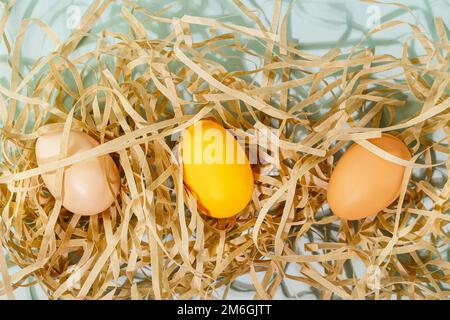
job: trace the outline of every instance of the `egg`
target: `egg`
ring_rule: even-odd
[[[100,213],[109,208],[112,204],[119,191],[120,183],[120,177],[118,169],[110,155],[105,155],[100,157],[89,159],[73,165],[66,167],[64,172],[62,202],[63,207],[75,214],[82,215],[94,215]],[[40,136],[37,140],[35,150],[38,166],[42,165],[59,157],[62,137],[62,132],[55,132]],[[99,142],[83,132],[71,131],[69,135],[67,152],[67,156],[72,156],[97,146]],[[60,193],[56,188],[56,171],[46,173],[41,175],[46,186],[51,194],[56,197]],[[109,180],[111,188],[107,185]]]
[[[396,200],[399,195],[405,167],[383,159],[358,144],[353,144],[342,156],[337,163],[335,168],[331,175],[328,186],[327,195],[328,203],[332,212],[342,219],[349,220],[356,220],[376,214],[386,208]],[[383,134],[380,138],[368,139],[371,143],[391,154],[405,160],[411,160],[411,155],[406,145],[400,140],[394,136],[387,134]]]
[[[184,183],[187,188],[197,199],[198,208],[205,214],[217,218],[229,218],[241,212],[248,204],[252,196],[254,184],[253,176],[250,164],[244,150],[231,133],[215,121],[209,120],[201,120],[184,130],[181,150],[183,166],[183,173]]]

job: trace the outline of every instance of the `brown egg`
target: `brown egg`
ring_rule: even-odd
[[[85,215],[94,215],[102,212],[111,206],[119,191],[120,183],[120,178],[118,170],[110,155],[100,157],[91,159],[66,167],[64,174],[64,182],[62,205],[74,214]],[[59,156],[62,136],[62,132],[48,133],[38,138],[35,149],[38,165],[42,165],[52,160]],[[90,149],[98,145],[97,141],[88,135],[82,132],[70,131],[67,156],[71,156]],[[54,197],[59,193],[56,189],[56,171],[48,173],[42,175],[43,181],[50,192]],[[108,184],[108,180],[111,185],[112,192]]]
[[[357,144],[353,144],[342,156],[339,160],[331,176],[328,187],[327,194],[328,203],[332,211],[338,216],[343,219],[350,220],[354,220],[373,215],[386,208],[397,199],[399,195],[405,167],[396,164],[383,159],[379,157],[363,147]],[[391,154],[405,160],[410,160],[411,156],[407,147],[400,139],[388,134],[383,134],[381,138],[369,139],[371,143]]]

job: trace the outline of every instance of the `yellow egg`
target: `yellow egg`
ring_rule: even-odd
[[[120,179],[119,172],[111,156],[107,155],[97,158],[86,160],[68,167],[64,170],[64,185],[62,197],[62,205],[68,210],[75,214],[84,215],[94,215],[102,212],[111,206],[119,191],[120,183]],[[60,155],[62,132],[56,132],[43,135],[37,139],[35,151],[38,165],[42,165],[46,163],[50,162]],[[90,149],[100,144],[96,140],[82,132],[70,131],[67,152],[67,156],[71,156]],[[42,174],[42,178],[47,188],[53,196],[57,196],[60,192],[56,186],[56,171]],[[109,188],[108,181],[111,186]]]
[[[363,147],[357,144],[353,144],[342,156],[339,160],[330,178],[327,193],[327,197],[330,208],[336,215],[343,219],[350,220],[360,219],[375,214],[384,209],[396,200],[399,195],[404,172],[404,167],[383,159],[379,157]],[[410,152],[405,144],[397,138],[388,134],[383,134],[381,138],[369,139],[371,143],[395,156],[408,161],[411,157]]]
[[[197,199],[198,207],[203,213],[216,218],[226,218],[236,215],[246,207],[252,196],[254,183],[251,167],[245,152],[233,135],[216,122],[209,120],[202,120],[189,127],[183,134],[182,153],[184,180],[185,185]]]

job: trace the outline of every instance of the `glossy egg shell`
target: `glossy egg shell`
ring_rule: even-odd
[[[345,152],[339,160],[330,178],[327,193],[327,198],[331,211],[342,219],[351,220],[360,219],[377,213],[386,208],[396,200],[399,195],[405,167],[396,164],[383,159],[379,157],[363,147],[355,143]],[[407,147],[400,139],[388,134],[383,134],[381,138],[369,139],[371,143],[388,152],[393,155],[408,161],[412,157]]]
[[[75,214],[84,215],[94,215],[100,213],[110,207],[119,191],[120,183],[120,179],[119,172],[110,155],[100,157],[91,159],[66,167],[64,174],[64,184],[62,204],[65,208]],[[56,132],[43,135],[37,139],[35,151],[38,165],[45,164],[59,155],[62,136],[62,132]],[[67,156],[71,156],[99,145],[97,141],[83,132],[71,131],[69,135],[69,140],[67,152]],[[56,189],[56,171],[43,174],[42,178],[46,186],[52,195],[55,196],[59,193]],[[108,184],[108,180],[111,185],[111,190]]]
[[[184,183],[196,198],[200,211],[215,218],[226,218],[236,215],[246,207],[252,197],[254,182],[251,167],[245,152],[233,135],[219,124],[211,120],[202,120],[188,128],[183,135],[182,150]],[[215,142],[222,139],[224,143],[219,147]],[[208,159],[208,155],[214,155],[214,160]],[[215,148],[216,152],[207,152]],[[215,138],[210,137],[210,132]]]

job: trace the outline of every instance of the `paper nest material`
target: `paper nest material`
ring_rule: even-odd
[[[0,86],[1,145],[2,155],[0,183],[0,234],[3,247],[0,256],[1,283],[0,294],[13,298],[15,288],[39,283],[51,299],[226,299],[233,283],[240,275],[250,275],[255,298],[271,299],[280,287],[284,290],[290,283],[301,282],[316,289],[321,299],[446,299],[449,295],[449,263],[444,251],[448,249],[450,183],[448,179],[450,130],[449,66],[450,46],[442,18],[434,19],[439,38],[433,40],[420,26],[409,24],[411,32],[400,57],[377,53],[376,49],[358,45],[346,53],[336,48],[319,57],[289,43],[286,34],[287,13],[283,16],[280,1],[275,1],[271,26],[266,27],[249,7],[235,0],[243,14],[255,22],[255,28],[226,23],[219,19],[191,16],[167,18],[164,12],[152,13],[130,2],[121,3],[121,19],[129,25],[130,33],[89,32],[113,1],[96,0],[83,17],[79,28],[64,42],[40,20],[22,20],[17,39],[9,39],[4,29],[13,3],[3,4],[0,31],[8,51],[11,79],[8,87]],[[179,141],[172,138],[197,121],[211,116],[228,128],[250,138],[255,129],[274,129],[280,139],[279,166],[274,171],[270,163],[253,165],[255,188],[251,203],[234,219],[216,220],[198,212],[195,199],[184,187],[181,168],[172,153]],[[340,220],[326,208],[326,188],[336,158],[353,140],[383,158],[406,166],[400,198],[376,216],[353,223]],[[68,212],[47,192],[39,175],[56,170],[61,177],[65,168],[78,162],[109,153],[119,166],[122,178],[121,190],[116,203],[107,211],[97,216],[81,217]],[[71,157],[63,157],[39,168],[36,163],[33,147],[39,134],[62,129],[66,140],[69,129],[84,131],[101,142],[99,146]],[[20,74],[21,52],[25,32],[31,23],[40,27],[54,44],[54,52],[37,60],[27,74]],[[394,134],[408,145],[414,156],[408,163],[384,153],[365,139],[380,136],[383,131]],[[166,38],[149,38],[145,24],[149,20],[171,28]],[[253,69],[230,70],[221,62],[236,58],[259,62]],[[401,122],[394,122],[396,113],[411,101],[421,104],[418,111]],[[95,49],[81,54],[75,52],[85,37],[96,40]],[[389,21],[370,32],[369,36],[408,23],[400,21]],[[193,26],[204,28],[208,37],[196,41],[190,32]],[[9,275],[4,252],[22,269]],[[426,53],[410,57],[407,49],[415,41]],[[351,270],[355,263],[363,264],[367,272],[360,276]],[[262,50],[249,49],[249,41],[258,41]],[[436,153],[446,154],[446,162],[436,162]],[[276,156],[263,148],[263,156],[270,159]],[[432,177],[438,173],[443,178],[435,184]],[[305,97],[298,97],[298,88],[305,92]],[[33,283],[25,282],[31,275]]]

